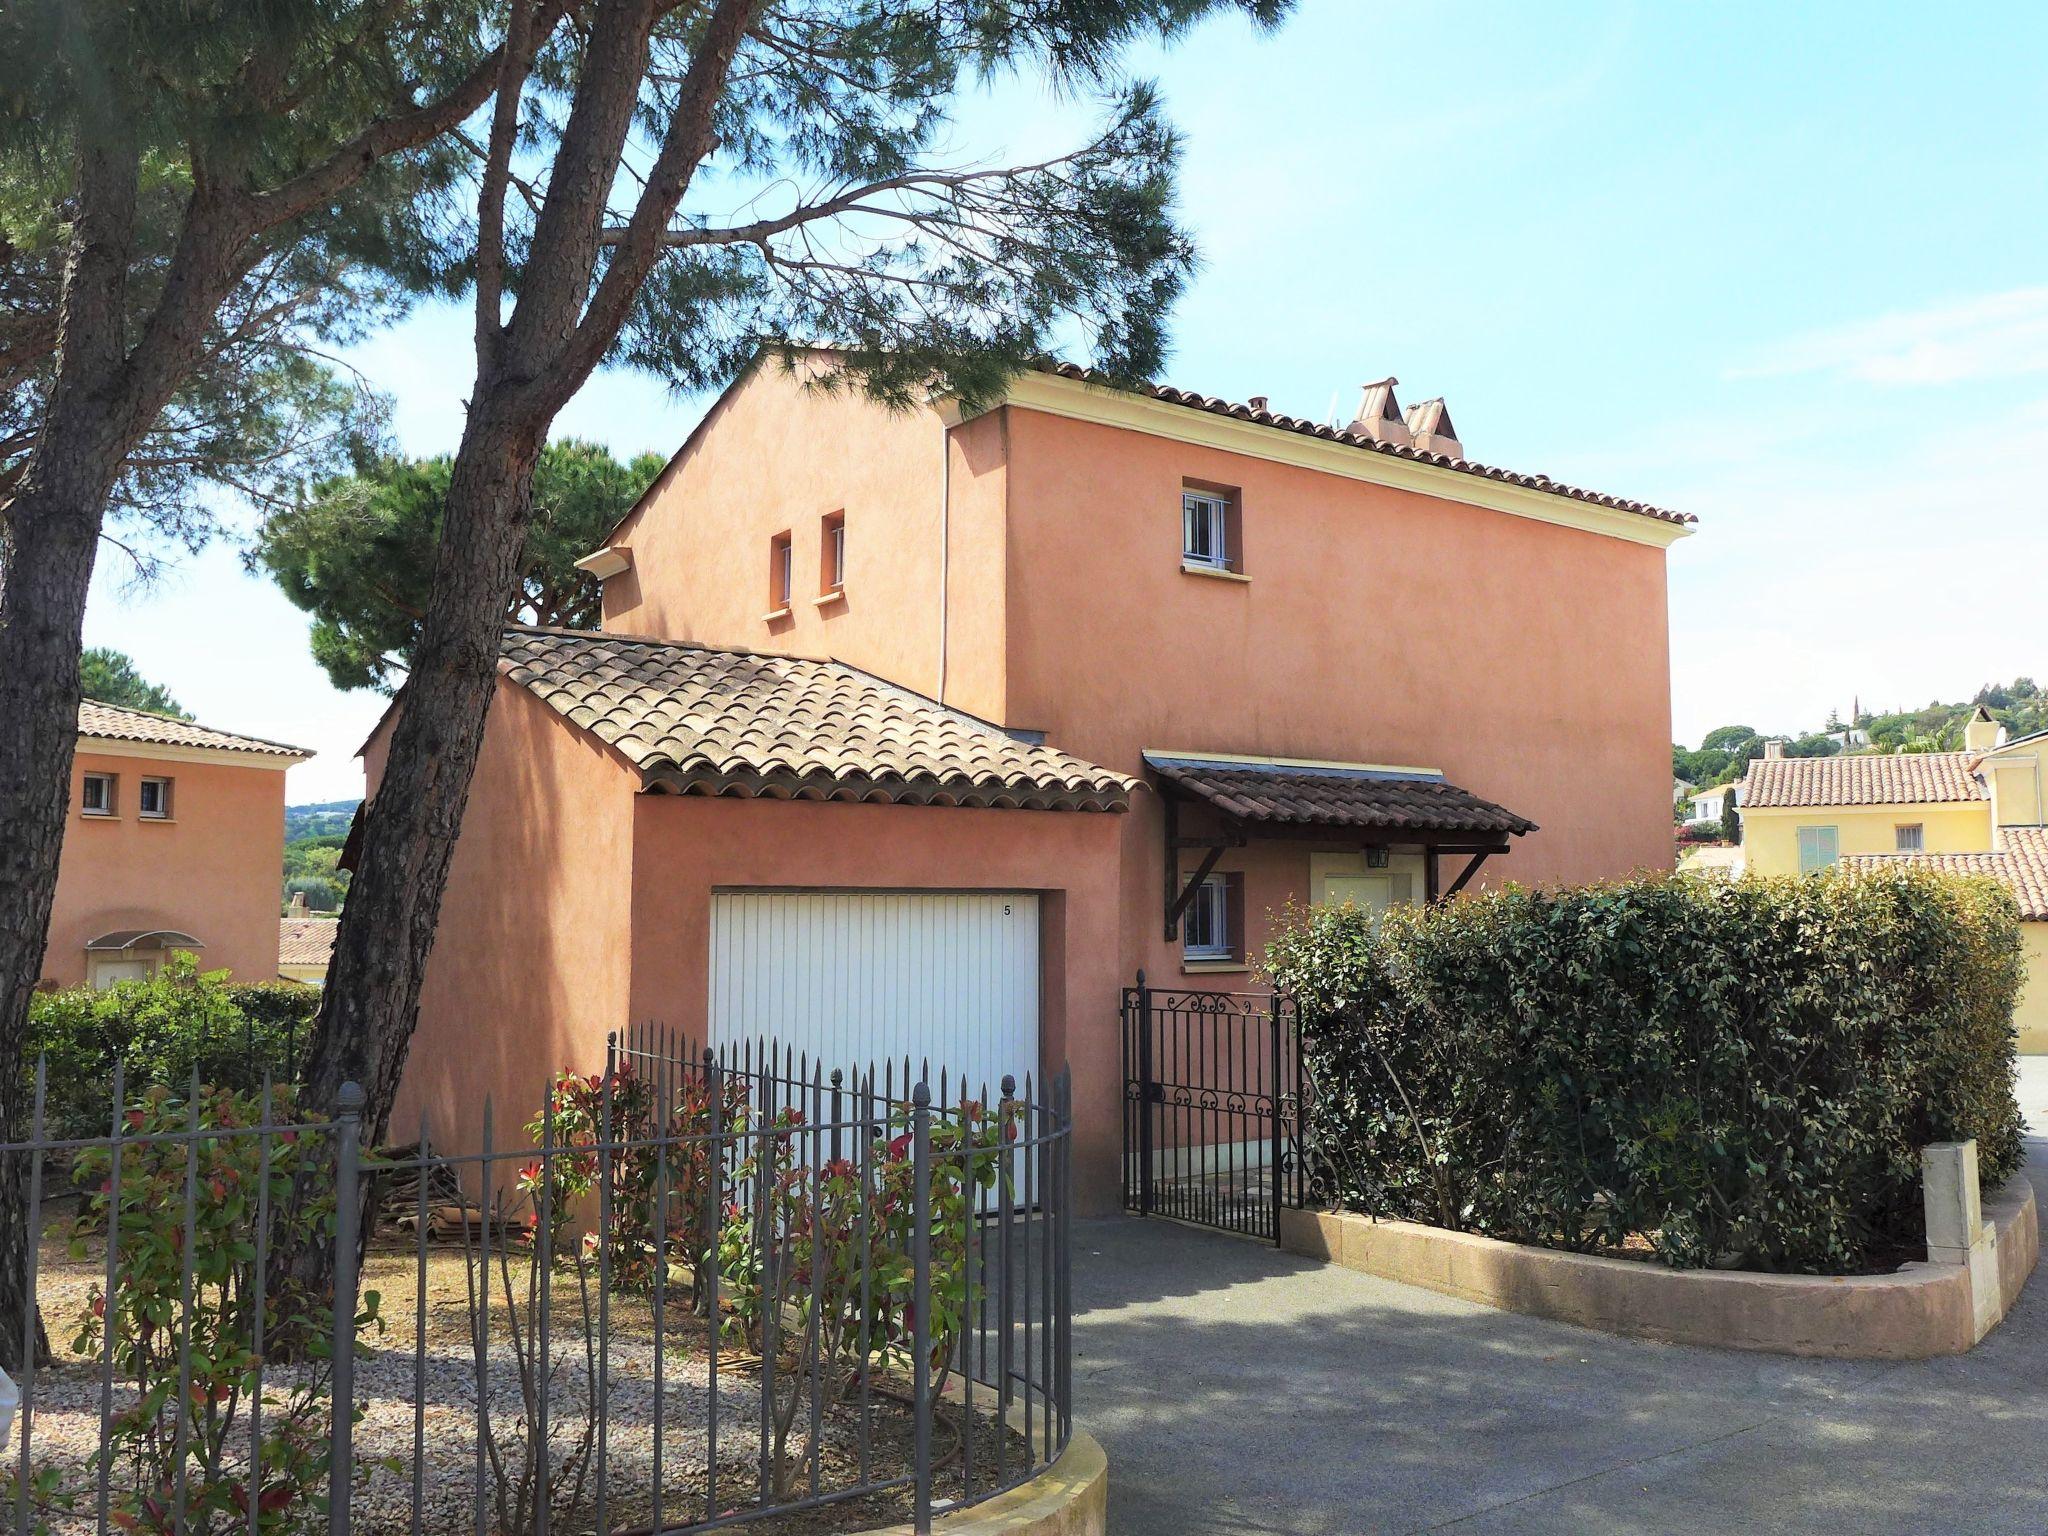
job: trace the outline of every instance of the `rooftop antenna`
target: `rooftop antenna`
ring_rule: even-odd
[[[1331,428],[1335,427],[1343,387],[1339,387],[1333,390],[1330,402],[1322,424]]]

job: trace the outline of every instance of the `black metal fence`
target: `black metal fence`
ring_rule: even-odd
[[[485,1105],[480,1146],[441,1153],[422,1123],[417,1144],[376,1153],[362,1147],[362,1093],[349,1086],[330,1121],[297,1117],[288,1091],[152,1090],[131,1101],[117,1072],[105,1137],[45,1138],[41,1073],[31,1138],[0,1148],[26,1179],[32,1231],[45,1232],[29,1273],[56,1359],[23,1373],[0,1515],[15,1532],[448,1532],[634,1536],[713,1529],[834,1507],[849,1529],[904,1519],[925,1531],[935,1514],[1015,1488],[1057,1458],[1071,1435],[1070,1082],[1002,1082],[993,1096],[904,1066],[831,1070],[768,1044],[699,1053],[672,1036],[645,1030],[613,1046],[603,1073],[561,1078],[529,1125],[508,1136]],[[286,1255],[332,1246],[334,1284],[310,1286]],[[0,1318],[31,1354],[39,1319]]]
[[[1290,999],[1275,994],[1153,988],[1142,973],[1122,997],[1124,1079],[1123,1193],[1126,1209],[1277,1241],[1280,1208],[1301,1203],[1304,1178],[1299,1144],[1301,1092],[1298,1015]]]

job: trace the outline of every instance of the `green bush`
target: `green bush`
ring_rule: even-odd
[[[1437,907],[1397,909],[1378,927],[1353,907],[1292,913],[1267,954],[1275,985],[1298,1001],[1303,1033],[1305,1156],[1318,1197],[1352,1209],[1583,1252],[1644,1240],[1666,1264],[1825,1273],[1864,1270],[1924,1241],[1918,1154],[1927,1142],[1975,1137],[1987,1188],[2016,1172],[2022,1157],[2011,1014],[2023,973],[2016,904],[1994,883],[1906,872],[1712,883],[1662,877],[1544,893],[1515,888]]]
[[[39,1054],[48,1060],[46,1120],[53,1137],[104,1136],[108,1130],[115,1063],[126,1061],[126,1083],[133,1094],[155,1084],[184,1088],[196,1070],[206,1085],[246,1093],[260,1090],[265,1070],[285,1080],[306,1043],[321,994],[317,988],[285,982],[234,984],[224,972],[201,972],[191,954],[178,953],[149,981],[125,982],[103,991],[80,987],[33,997],[26,1058],[30,1073]]]

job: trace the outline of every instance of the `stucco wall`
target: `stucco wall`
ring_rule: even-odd
[[[1069,1061],[1074,1073],[1077,1193],[1092,1210],[1116,1205],[1122,1088],[1117,1009],[1117,841],[1123,815],[643,796],[636,800],[630,1019],[676,1027],[688,1038],[703,1039],[707,1011],[711,896],[714,889],[787,886],[930,890],[1028,890],[1042,893],[1042,1047],[1047,1068]]]
[[[480,1136],[483,1100],[493,1098],[497,1144],[517,1143],[553,1070],[602,1067],[605,1034],[624,1025],[630,960],[633,776],[619,758],[517,686],[500,682],[464,814],[421,1001],[419,1019],[390,1130],[402,1141],[416,1136],[422,1109],[444,1145],[474,1149]],[[372,795],[383,774],[382,732],[364,757]]]
[[[205,969],[227,969],[239,980],[264,981],[277,976],[285,787],[285,769],[135,757],[80,750],[75,759],[65,836],[42,977],[64,987],[86,981],[86,943],[110,930],[163,928],[184,931],[202,942],[199,961]],[[89,771],[118,774],[117,817],[85,817],[79,812],[82,776]],[[172,778],[172,820],[145,820],[135,815],[140,777]]]
[[[1175,748],[1426,766],[1537,821],[1542,829],[1487,866],[1485,880],[1579,881],[1671,866],[1669,666],[1665,554],[1660,548],[1193,445],[1013,407],[1009,409],[1008,724],[1045,729],[1054,745],[1132,773],[1144,748]],[[1180,568],[1180,491],[1186,478],[1239,488],[1245,583],[1190,575]],[[1144,895],[1127,909],[1127,964],[1178,965],[1158,921],[1163,853],[1158,809],[1149,801],[1125,828],[1125,886]],[[1446,884],[1463,863],[1446,860]]]
[[[632,551],[633,569],[605,583],[603,626],[607,631],[848,660],[927,693],[936,692],[939,673],[941,418],[930,410],[895,413],[854,396],[819,394],[771,366],[756,369],[724,396],[612,543]],[[843,598],[821,605],[821,519],[844,512],[848,571]],[[770,540],[786,529],[793,541],[793,599],[788,616],[770,621]]]
[[[1919,823],[1923,828],[1924,852],[1988,852],[1993,845],[1989,802],[1951,803],[1862,807],[1832,807],[1743,809],[1743,846],[1749,872],[1761,875],[1799,874],[1798,829],[1803,826],[1833,826],[1837,828],[1839,853],[1896,853],[1896,827]]]
[[[2007,754],[1988,757],[1982,762],[1982,773],[1992,797],[1992,806],[1999,825],[2033,826],[2048,822],[2048,805],[2044,805],[2044,777],[2040,742],[2029,746],[2014,746]]]

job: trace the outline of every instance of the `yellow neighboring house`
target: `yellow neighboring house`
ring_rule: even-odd
[[[2048,795],[2044,795],[2043,756],[2048,753],[2048,731],[2009,741],[1987,710],[1980,707],[1965,727],[1965,749],[1957,753],[1863,754],[1803,759],[1785,758],[1780,743],[1767,744],[1765,757],[1750,764],[1743,806],[1744,850],[1749,871],[1765,875],[1813,872],[1846,859],[1861,865],[1906,861],[1947,872],[1988,875],[2009,886],[2020,904],[2029,978],[2015,1017],[2022,1053],[2048,1054],[2048,825]]]

